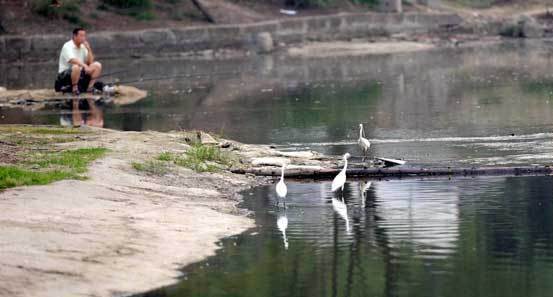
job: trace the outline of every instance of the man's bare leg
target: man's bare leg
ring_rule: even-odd
[[[72,90],[75,94],[78,89],[78,84],[80,76],[81,71],[81,67],[76,65],[73,65],[71,69],[72,70],[71,75]]]
[[[87,90],[88,91],[92,90],[97,78],[101,75],[102,70],[102,66],[100,62],[94,62],[89,66],[90,72],[88,73],[91,77]]]

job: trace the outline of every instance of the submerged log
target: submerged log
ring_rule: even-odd
[[[460,168],[420,168],[408,167],[404,168],[400,167],[392,168],[351,168],[347,170],[348,177],[369,177],[380,178],[384,177],[433,176],[468,176],[487,175],[491,176],[516,175],[547,175],[553,173],[553,168],[548,166],[523,166],[519,167],[482,167]],[[306,167],[298,166],[286,169],[285,176],[291,178],[304,179],[322,179],[333,178],[342,168],[336,168]],[[253,167],[255,168],[237,169],[230,170],[234,173],[243,174],[251,174],[259,176],[280,176],[280,168],[276,167]]]

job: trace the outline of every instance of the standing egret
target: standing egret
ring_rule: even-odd
[[[286,213],[283,214],[278,217],[277,222],[277,226],[283,236],[284,245],[285,249],[288,249],[288,241],[286,235],[286,230],[288,226],[288,221]]]
[[[332,192],[334,192],[341,188],[342,192],[343,192],[345,181],[346,183],[346,171],[348,163],[348,159],[351,155],[349,153],[345,153],[343,157],[345,163],[343,168],[335,178],[333,179],[331,188]]]
[[[364,162],[367,153],[371,145],[368,139],[364,138],[364,135],[363,124],[359,124],[359,128],[360,128],[359,132],[359,136],[358,143],[361,148],[363,151],[363,156],[364,154],[363,160]]]
[[[284,173],[286,165],[285,163],[282,163],[281,173],[281,177],[279,182],[277,183],[276,187],[276,191],[278,198],[279,196],[279,201],[277,201],[277,206],[279,203],[280,199],[283,199],[284,201],[284,206],[286,206],[285,202],[285,198],[287,194],[287,187],[285,183],[284,182]]]

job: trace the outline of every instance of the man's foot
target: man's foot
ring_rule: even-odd
[[[75,96],[79,96],[80,94],[80,92],[78,88],[78,85],[73,85],[72,88],[72,94]]]

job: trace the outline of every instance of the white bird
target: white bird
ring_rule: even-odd
[[[345,182],[346,182],[346,171],[348,163],[348,159],[351,155],[349,153],[345,153],[343,157],[345,163],[343,168],[335,178],[333,179],[331,188],[332,192],[334,192],[341,188],[342,192],[343,191]]]
[[[345,220],[346,224],[346,232],[349,234],[351,231],[349,220],[347,212],[347,205],[342,201],[344,200],[339,200],[335,198],[332,198],[332,205],[334,210]]]
[[[364,156],[363,161],[371,145],[368,139],[367,139],[363,137],[364,135],[363,124],[359,124],[360,131],[359,132],[359,136],[358,143],[361,148],[363,151]]]
[[[283,163],[282,165],[281,172],[281,176],[280,180],[277,184],[276,186],[276,190],[277,196],[281,199],[285,199],[285,198],[287,194],[287,187],[285,183],[284,182],[284,173],[286,165],[286,164]],[[277,200],[277,206],[279,202]],[[285,205],[285,200],[284,203]]]
[[[277,226],[283,236],[284,245],[285,249],[288,249],[289,244],[286,236],[286,230],[288,226],[288,220],[286,215],[285,212],[282,216],[281,214],[277,220]]]

